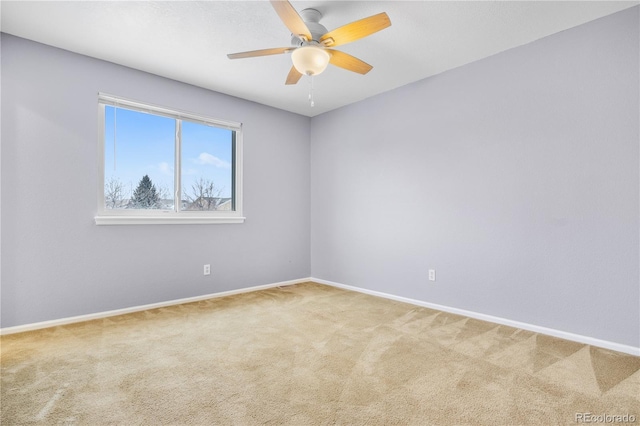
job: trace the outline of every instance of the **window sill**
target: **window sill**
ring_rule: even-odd
[[[217,217],[195,216],[191,217],[185,216],[160,217],[144,216],[112,216],[104,215],[94,217],[96,225],[158,225],[177,224],[181,225],[194,224],[222,224],[243,223],[246,217]]]

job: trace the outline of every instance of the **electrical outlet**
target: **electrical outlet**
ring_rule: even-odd
[[[204,267],[204,275],[210,275],[210,264],[205,264]]]
[[[429,272],[429,280],[432,281],[436,281],[436,273],[435,269],[429,269],[428,274]]]

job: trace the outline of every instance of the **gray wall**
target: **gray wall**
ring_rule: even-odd
[[[3,34],[2,46],[2,204],[1,325],[6,327],[115,309],[306,277],[310,276],[309,118],[282,111]],[[247,219],[244,224],[214,225],[96,226],[93,221],[97,204],[98,125],[97,98],[98,91],[222,119],[244,123],[244,211]],[[206,262],[212,265],[212,276],[204,277],[201,269]]]
[[[634,346],[640,347],[639,240],[639,8],[636,7],[314,118],[311,124],[311,205],[312,273],[314,277]],[[427,281],[427,269],[437,269],[437,282]]]

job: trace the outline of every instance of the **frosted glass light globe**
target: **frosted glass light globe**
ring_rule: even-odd
[[[316,75],[322,73],[326,68],[330,59],[330,54],[323,48],[315,46],[304,46],[294,50],[292,53],[292,62],[297,71],[304,75]]]

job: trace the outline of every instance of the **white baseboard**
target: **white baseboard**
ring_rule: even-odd
[[[352,286],[312,277],[310,281],[335,287],[366,294],[411,304],[437,310],[456,314],[472,318],[547,335],[594,346],[608,349],[633,355],[640,356],[640,348],[585,336],[563,331],[493,316],[422,301]]]
[[[299,279],[268,284],[204,295],[174,300],[120,309],[96,313],[53,320],[4,328],[0,328],[0,335],[5,335],[29,331],[69,324],[98,319],[164,307],[194,302],[261,290],[272,288],[292,285],[310,281],[310,278]]]
[[[68,324],[104,318],[158,308],[245,293],[278,287],[293,285],[309,281],[344,289],[433,309],[521,329],[616,351],[633,355],[640,356],[640,348],[558,330],[460,309],[376,291],[343,284],[322,279],[310,277],[233,290],[150,304],[90,314],[4,328],[0,328],[0,335],[5,335],[35,330]]]

